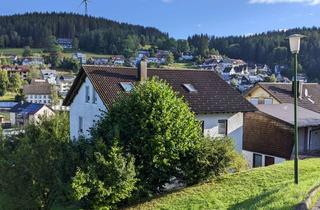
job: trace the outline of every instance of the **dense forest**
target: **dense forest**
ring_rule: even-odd
[[[150,45],[154,48],[165,50],[171,50],[177,57],[180,53],[187,52],[193,53],[199,63],[211,54],[215,54],[219,53],[227,56],[231,58],[239,58],[249,62],[267,64],[273,68],[277,64],[290,67],[291,63],[291,55],[289,49],[287,37],[294,33],[299,33],[307,36],[302,42],[300,58],[302,69],[311,79],[320,81],[320,28],[302,28],[283,31],[275,31],[247,36],[239,36],[217,37],[204,34],[190,36],[185,40],[181,39],[177,40],[170,38],[168,34],[151,27],[146,27],[113,21],[107,19],[68,13],[28,13],[22,15],[0,16],[0,48],[29,46],[34,47],[46,47],[50,41],[50,37],[54,36],[57,38],[73,38],[81,50],[97,53],[110,54],[122,54],[128,57],[133,55],[137,50],[143,46]]]
[[[301,65],[301,70],[309,76],[310,81],[320,81],[320,28],[313,27],[315,28],[308,28],[294,29],[283,31],[276,31],[258,34],[250,36],[242,36],[216,37],[208,37],[209,48],[215,48],[221,53],[233,58],[240,58],[247,61],[251,61],[257,63],[265,63],[272,67],[277,64],[282,65],[287,65],[289,68],[291,64],[291,54],[287,37],[292,34],[298,33],[306,36],[301,43],[300,61]]]
[[[22,15],[0,16],[0,48],[7,47],[22,47],[26,46],[37,47],[45,47],[47,44],[47,40],[52,34],[57,38],[77,38],[79,41],[79,47],[84,50],[101,53],[108,53],[117,54],[123,52],[128,44],[133,48],[138,44],[145,45],[160,45],[160,46],[168,40],[168,34],[161,32],[155,28],[128,24],[124,23],[120,23],[102,18],[66,13],[28,13]]]

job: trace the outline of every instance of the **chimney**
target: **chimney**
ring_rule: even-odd
[[[147,80],[147,61],[144,59],[143,58],[140,62],[140,64],[138,66],[138,78],[140,82],[143,82]]]
[[[304,81],[302,80],[298,80],[297,83],[298,96],[301,100],[302,99],[303,93],[303,87]],[[294,96],[294,81],[292,81],[292,93]]]

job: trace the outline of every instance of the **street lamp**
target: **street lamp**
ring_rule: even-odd
[[[293,82],[294,88],[294,137],[295,147],[294,152],[295,150],[294,169],[294,178],[295,184],[299,184],[298,169],[298,121],[297,117],[298,97],[298,87],[297,80],[298,60],[298,54],[300,50],[300,44],[301,38],[305,37],[304,36],[299,34],[294,34],[290,36],[289,35],[289,39],[290,49],[294,57],[294,64],[293,68],[294,72],[294,84]]]

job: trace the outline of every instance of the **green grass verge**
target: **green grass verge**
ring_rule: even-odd
[[[15,99],[16,93],[8,92],[3,96],[0,96],[0,101],[15,101]]]
[[[0,48],[0,56],[1,54],[6,55],[13,55],[22,56],[23,52],[24,52],[24,48]],[[41,53],[43,50],[44,49],[36,48],[32,48],[32,52],[35,53]]]
[[[3,55],[16,55],[20,57],[22,56],[24,49],[25,48],[0,48],[0,56]],[[86,54],[87,58],[94,57],[110,57],[113,55],[104,54],[100,54],[92,53],[84,51],[78,51],[76,52],[81,52],[85,54]],[[72,57],[72,54],[77,51],[70,50],[62,53],[63,57]],[[33,48],[31,49],[34,54],[38,54],[43,52],[43,49],[39,48]]]
[[[171,63],[173,64],[165,65],[161,66],[162,68],[173,69],[197,69],[198,67],[193,65],[192,63]]]
[[[293,209],[295,205],[304,200],[308,193],[312,188],[320,183],[320,159],[300,160],[300,185],[293,184],[293,162],[289,161],[285,163],[265,168],[261,168],[235,174],[225,176],[219,179],[215,180],[199,185],[187,188],[180,191],[157,198],[145,203],[133,207],[130,209],[139,209],[143,210],[150,209],[172,210],[189,209],[265,209]]]

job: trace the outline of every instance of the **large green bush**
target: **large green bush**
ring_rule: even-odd
[[[0,209],[50,209],[55,202],[64,194],[68,191],[68,185],[75,170],[74,166],[73,157],[72,145],[69,138],[69,126],[64,122],[68,121],[67,115],[63,114],[48,118],[43,118],[39,123],[31,124],[25,128],[25,133],[0,140],[0,195],[4,197],[6,202],[0,204]]]
[[[97,140],[94,145],[89,142],[80,142],[79,146],[80,150],[85,151],[81,159],[85,159],[83,164],[79,164],[81,165],[72,181],[72,188],[74,192],[74,196],[76,200],[81,201],[82,206],[86,209],[99,209],[101,208],[108,209],[116,207],[118,203],[130,197],[135,187],[136,179],[135,177],[134,160],[132,156],[124,157],[123,154],[122,148],[116,144],[112,146],[110,150],[107,150],[105,144]]]
[[[136,86],[131,93],[120,98],[109,111],[97,124],[97,126],[92,132],[93,139],[102,139],[109,147],[112,142],[115,128],[119,129],[120,144],[123,148],[125,153],[132,154],[135,158],[135,165],[137,174],[139,194],[147,195],[162,192],[165,184],[175,177],[182,177],[186,183],[193,183],[198,173],[205,173],[201,171],[192,170],[192,166],[187,168],[186,165],[190,164],[187,157],[191,157],[196,153],[204,149],[203,138],[201,133],[200,124],[193,113],[183,99],[177,95],[167,83],[154,78]],[[209,166],[220,167],[225,167],[221,164],[213,165],[213,163]],[[183,170],[191,170],[194,176],[186,176],[186,174],[191,174],[191,172]],[[223,169],[211,168],[215,171]],[[194,160],[192,164],[198,164]],[[205,170],[210,170],[208,166]],[[213,160],[213,157],[207,161]],[[204,154],[207,150],[202,151]]]

